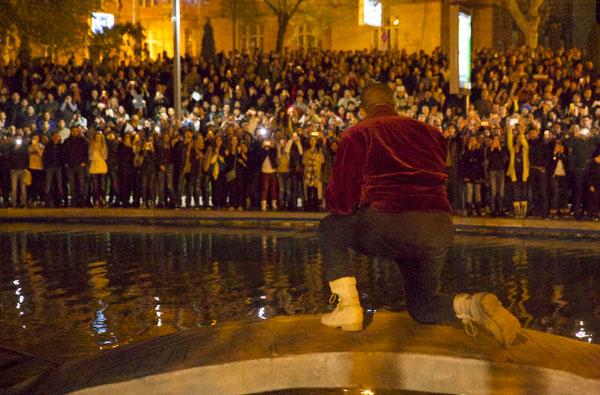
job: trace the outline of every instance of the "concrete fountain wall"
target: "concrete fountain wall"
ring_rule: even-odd
[[[241,394],[293,388],[376,388],[449,393],[535,393],[558,394],[600,394],[600,346],[530,330],[522,330],[515,345],[505,349],[487,335],[481,334],[475,339],[469,337],[458,327],[416,324],[407,314],[378,312],[366,330],[356,333],[347,333],[322,327],[317,316],[280,317],[260,322],[233,322],[210,328],[201,328],[181,332],[103,352],[88,358],[72,362],[48,372],[24,391],[28,393],[126,394],[130,393],[175,394],[181,393],[224,394]]]

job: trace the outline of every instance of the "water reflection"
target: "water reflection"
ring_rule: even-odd
[[[0,233],[0,336],[5,346],[62,361],[92,353],[101,348],[112,347],[190,327],[211,326],[230,320],[263,320],[279,315],[316,314],[326,310],[329,295],[318,243],[314,233],[255,230],[137,228],[121,227],[99,229],[41,226],[22,229],[12,225]],[[443,272],[443,290],[449,292],[494,291],[525,326],[590,342],[597,342],[600,325],[600,279],[599,250],[594,241],[519,239],[462,235],[458,237]],[[353,259],[364,304],[369,311],[406,309],[400,273],[394,263],[355,255]]]

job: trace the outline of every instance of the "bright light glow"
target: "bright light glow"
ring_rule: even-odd
[[[372,26],[381,27],[382,25],[382,4],[381,0],[359,0],[359,25],[368,25]]]
[[[157,304],[155,307],[155,313],[157,317],[157,326],[160,327],[162,326],[162,314],[163,314],[160,310],[160,304]],[[155,297],[156,300],[158,300],[158,297]]]
[[[266,319],[265,314],[265,308],[263,307],[261,307],[258,312],[258,316],[260,319],[264,320]]]
[[[585,136],[589,135],[590,131],[588,128],[582,128],[580,131],[581,134]]]
[[[592,343],[592,333],[589,333],[585,330],[583,321],[579,321],[579,325],[580,327],[576,333],[575,331],[575,335],[578,339],[585,340],[589,343]]]
[[[113,14],[97,12],[93,12],[92,15],[91,29],[94,34],[102,33],[104,28],[111,29],[114,27],[115,22],[115,18]]]
[[[463,89],[471,89],[471,42],[472,38],[471,29],[471,15],[459,11],[459,22],[458,31],[459,31],[458,56],[459,87]]]
[[[107,306],[106,304],[101,301],[99,303],[102,307],[96,311],[96,316],[92,323],[92,328],[96,334],[105,334],[108,329],[107,320],[104,312]]]
[[[400,22],[399,19],[395,19],[393,23],[394,26],[398,26]]]
[[[361,391],[361,395],[374,395],[374,392],[369,389],[366,389]]]

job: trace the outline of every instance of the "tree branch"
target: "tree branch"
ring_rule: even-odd
[[[544,2],[544,0],[532,0],[529,7],[529,12],[532,17],[538,17],[539,15],[539,11]]]
[[[279,12],[278,8],[269,0],[263,0],[266,5],[273,11],[273,13],[277,15]]]
[[[528,20],[521,10],[516,0],[506,0],[506,3],[508,10],[523,33],[526,33],[529,29],[529,22]],[[538,1],[544,1],[542,0],[535,0]]]
[[[293,7],[290,13],[289,12],[290,17],[295,14],[298,10],[299,7],[304,0],[297,0],[297,1]]]

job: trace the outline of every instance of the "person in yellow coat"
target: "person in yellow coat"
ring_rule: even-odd
[[[511,125],[511,118],[507,123],[507,145],[510,157],[507,175],[511,180],[511,184],[513,188],[513,198],[514,216],[518,218],[522,218],[526,217],[528,204],[527,197],[527,183],[529,176],[530,165],[529,162],[529,146],[525,134],[525,124],[519,124]],[[516,125],[518,131],[516,137],[513,136]]]

